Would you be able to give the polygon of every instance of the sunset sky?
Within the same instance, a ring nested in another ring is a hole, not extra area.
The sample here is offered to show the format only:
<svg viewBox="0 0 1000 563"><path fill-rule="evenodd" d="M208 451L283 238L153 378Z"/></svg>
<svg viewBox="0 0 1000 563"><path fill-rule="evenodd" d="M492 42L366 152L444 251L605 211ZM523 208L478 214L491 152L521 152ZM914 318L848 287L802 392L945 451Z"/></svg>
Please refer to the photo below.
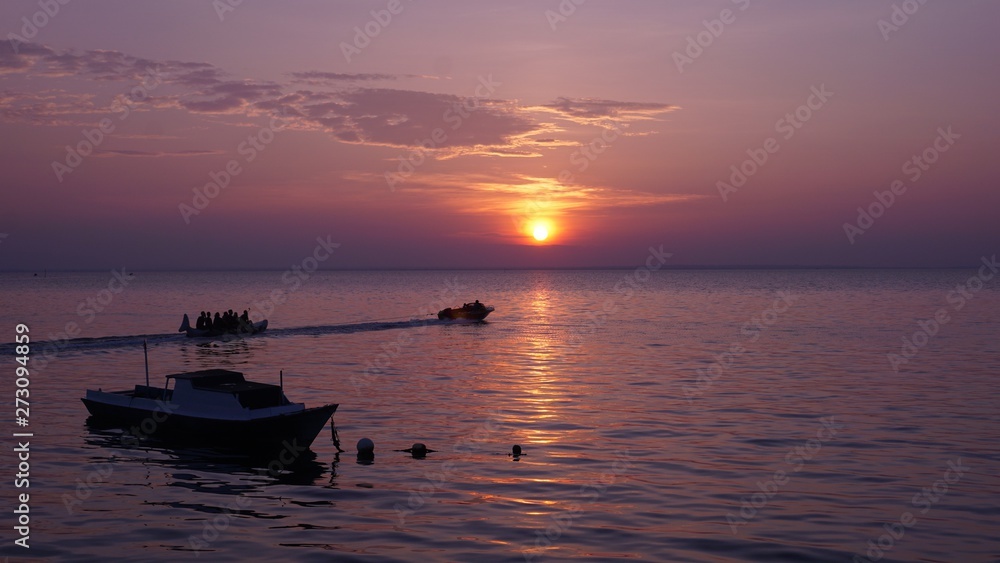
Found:
<svg viewBox="0 0 1000 563"><path fill-rule="evenodd" d="M1000 250L1000 192L997 182L1000 3L991 0L703 1L582 0L297 2L105 1L7 0L0 13L0 270L286 268L310 254L320 236L342 244L324 268L638 267L653 245L673 254L672 265L969 266ZM543 242L531 236L540 225L548 232ZM859 206L878 217L859 219Z"/></svg>

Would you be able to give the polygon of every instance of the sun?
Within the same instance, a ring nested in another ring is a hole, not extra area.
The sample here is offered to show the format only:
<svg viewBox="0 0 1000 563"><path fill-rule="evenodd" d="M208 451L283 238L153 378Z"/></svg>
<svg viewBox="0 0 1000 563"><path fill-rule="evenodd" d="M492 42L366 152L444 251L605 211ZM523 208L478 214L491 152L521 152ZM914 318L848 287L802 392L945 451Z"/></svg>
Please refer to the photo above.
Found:
<svg viewBox="0 0 1000 563"><path fill-rule="evenodd" d="M552 244L553 240L558 239L561 232L555 222L548 218L544 217L536 217L523 222L521 227L523 235L527 237L533 245L545 245Z"/></svg>

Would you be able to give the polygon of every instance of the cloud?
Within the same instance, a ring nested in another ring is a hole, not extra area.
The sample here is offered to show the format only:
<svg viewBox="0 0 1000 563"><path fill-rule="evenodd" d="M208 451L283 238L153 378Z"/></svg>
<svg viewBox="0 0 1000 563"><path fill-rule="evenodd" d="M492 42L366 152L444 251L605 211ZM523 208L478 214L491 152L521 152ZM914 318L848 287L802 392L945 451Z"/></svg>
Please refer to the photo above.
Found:
<svg viewBox="0 0 1000 563"><path fill-rule="evenodd" d="M5 41L0 44L0 74L9 73L20 73L30 68L35 62L39 58L53 52L48 48L37 44L29 43L24 43L19 45L16 52L12 41Z"/></svg>
<svg viewBox="0 0 1000 563"><path fill-rule="evenodd" d="M618 101L590 98L578 98L560 97L552 102L539 106L535 109L555 115L560 118L579 124L600 124L608 121L627 122L645 120L653 120L666 113L676 110L678 106L662 103L650 103Z"/></svg>
<svg viewBox="0 0 1000 563"><path fill-rule="evenodd" d="M311 70L288 73L294 83L303 83L312 86L338 86L344 82L394 81L401 79L425 79L438 80L440 77L430 75L410 74L361 73L340 73Z"/></svg>
<svg viewBox="0 0 1000 563"><path fill-rule="evenodd" d="M479 171L475 168L451 172L426 172L417 177L408 179L403 192L414 199L413 205L418 205L420 200L431 206L452 205L457 213L497 213L523 218L542 215L556 217L573 213L606 211L613 209L642 208L677 205L712 199L710 195L691 193L668 193L629 189L614 185L605 185L560 183L556 178L539 177L517 172L515 168L508 167ZM345 178L362 184L384 181L381 174L358 172Z"/></svg>
<svg viewBox="0 0 1000 563"><path fill-rule="evenodd" d="M289 73L294 82L305 83L312 85L320 85L339 82L378 81L387 81L396 80L401 76L393 74L365 73L339 73L316 71L303 71Z"/></svg>
<svg viewBox="0 0 1000 563"><path fill-rule="evenodd" d="M440 130L440 142L430 141L435 148L445 149L457 147L508 146L513 137L534 130L535 124L513 106L501 102L481 99L465 99L452 95L403 90L365 88L342 93L337 96L342 103L335 111L345 119L345 126L360 142L403 147L417 147L430 138L435 130Z"/></svg>
<svg viewBox="0 0 1000 563"><path fill-rule="evenodd" d="M263 83L246 80L240 81L228 81L218 80L214 83L207 85L192 96L184 96L178 100L179 105L185 109L198 113L248 113L254 104L262 100L274 98L282 93L281 87L274 83Z"/></svg>
<svg viewBox="0 0 1000 563"><path fill-rule="evenodd" d="M472 98L408 89L365 87L358 84L429 76L411 74L343 73L309 70L290 73L288 83L232 78L226 71L209 63L146 59L111 50L59 51L33 43L21 44L17 52L6 42L0 44L0 73L36 77L72 77L85 81L126 83L106 105L99 102L98 93L76 94L53 90L22 92L10 90L0 93L0 119L52 125L78 125L95 119L93 115L120 110L122 101L127 101L131 110L178 109L194 115L243 116L255 117L280 114L292 129L325 131L340 142L433 151L438 158L478 155L505 157L539 156L540 145L550 148L567 143L558 137L562 127L539 120L539 114L578 124L606 126L609 119L620 123L653 119L676 108L668 104L561 97L550 103L526 108L512 101L481 97ZM300 85L321 86L323 90L302 89Z"/></svg>
<svg viewBox="0 0 1000 563"><path fill-rule="evenodd" d="M8 90L0 91L0 116L4 121L29 123L37 125L78 125L94 121L93 117L83 121L77 116L87 116L103 113L105 109L94 103L94 96L90 94L71 93L60 89L50 89L31 93Z"/></svg>
<svg viewBox="0 0 1000 563"><path fill-rule="evenodd" d="M11 42L1 42L0 47L0 71L7 74L18 73L44 77L84 76L94 80L108 81L140 79L150 67L178 64L174 62L158 63L148 59L133 57L119 51L107 50L92 50L79 52L71 50L57 51L46 46L34 43L20 43L15 50Z"/></svg>
<svg viewBox="0 0 1000 563"><path fill-rule="evenodd" d="M176 63L176 74L175 83L194 88L210 87L220 83L224 80L224 74L221 70L206 63Z"/></svg>
<svg viewBox="0 0 1000 563"><path fill-rule="evenodd" d="M204 156L227 154L223 150L192 150L170 151L151 151L129 150L99 150L94 153L94 157L146 157L150 158L171 157L181 157Z"/></svg>

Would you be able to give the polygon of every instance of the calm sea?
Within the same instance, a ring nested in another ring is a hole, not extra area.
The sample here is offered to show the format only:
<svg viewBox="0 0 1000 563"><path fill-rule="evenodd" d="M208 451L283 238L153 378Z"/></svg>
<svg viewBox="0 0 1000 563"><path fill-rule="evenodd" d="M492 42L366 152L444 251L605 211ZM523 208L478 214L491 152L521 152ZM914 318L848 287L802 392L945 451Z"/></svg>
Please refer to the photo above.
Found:
<svg viewBox="0 0 1000 563"><path fill-rule="evenodd" d="M1000 561L1000 372L1000 282L974 270L893 271L624 271L330 272L284 276L282 272L0 274L0 350L5 356L2 476L2 556L73 560L522 561ZM252 380L276 383L283 369L286 393L295 401L341 404L334 418L345 453L337 453L327 429L294 465L123 440L119 432L90 428L80 399L88 388L125 389L144 380L142 340L146 339L153 384L172 372L219 367L241 370ZM271 322L266 334L232 342L188 339L176 332L184 312L248 307ZM27 428L15 426L15 325L30 327L30 415ZM497 307L485 324L442 324L426 313L475 299ZM16 488L18 431L31 431L28 488ZM17 494L29 493L29 550L17 546ZM374 464L359 463L354 449L362 436L376 443ZM421 460L401 451L417 441L436 451ZM508 456L516 443L527 455Z"/></svg>

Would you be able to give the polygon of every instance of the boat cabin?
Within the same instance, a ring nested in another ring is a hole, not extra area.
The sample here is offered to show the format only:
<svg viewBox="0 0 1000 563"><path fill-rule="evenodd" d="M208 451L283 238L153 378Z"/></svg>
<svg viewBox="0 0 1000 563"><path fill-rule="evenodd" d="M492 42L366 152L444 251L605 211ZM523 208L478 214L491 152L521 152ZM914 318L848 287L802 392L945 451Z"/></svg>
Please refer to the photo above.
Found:
<svg viewBox="0 0 1000 563"><path fill-rule="evenodd" d="M173 403L191 406L199 405L212 408L258 409L282 406L291 404L284 395L280 386L276 385L246 381L242 373L221 369L210 369L166 376L168 380L174 379L174 387L170 399Z"/></svg>

